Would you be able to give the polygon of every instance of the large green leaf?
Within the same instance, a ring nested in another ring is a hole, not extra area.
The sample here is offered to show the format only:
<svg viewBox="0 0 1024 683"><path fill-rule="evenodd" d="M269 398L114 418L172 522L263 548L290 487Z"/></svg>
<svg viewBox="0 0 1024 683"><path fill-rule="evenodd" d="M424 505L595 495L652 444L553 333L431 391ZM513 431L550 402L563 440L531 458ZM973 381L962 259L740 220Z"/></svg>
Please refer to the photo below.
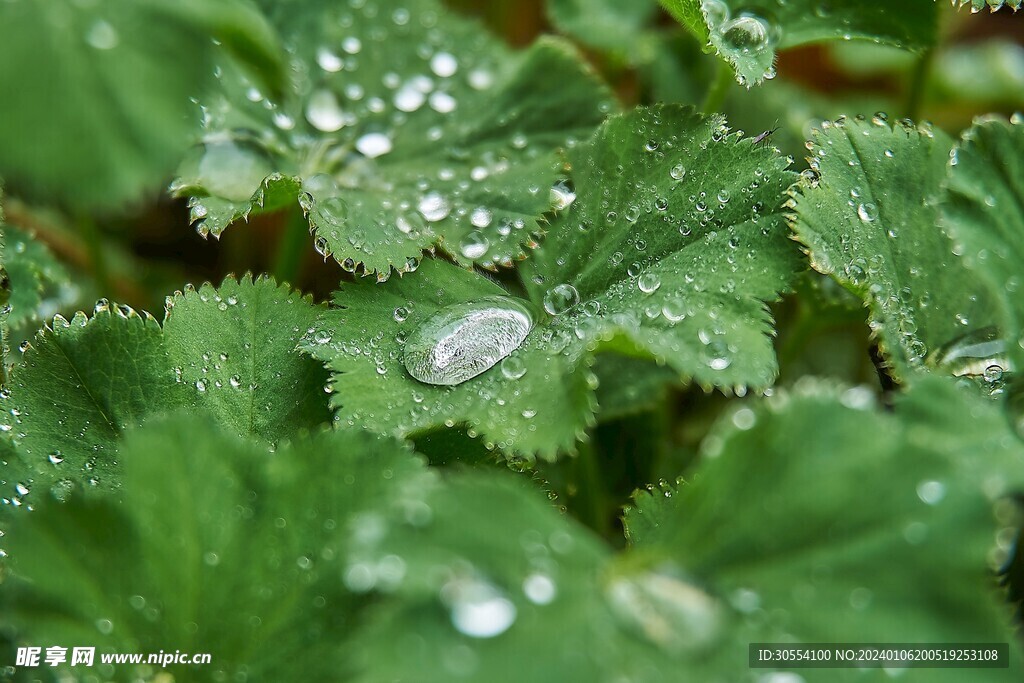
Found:
<svg viewBox="0 0 1024 683"><path fill-rule="evenodd" d="M828 40L860 39L917 50L932 46L937 40L937 10L934 0L904 0L896 4L888 0L791 0L784 2L767 0L661 0L663 5L700 40L705 42L733 67L740 82L750 86L774 75L775 49Z"/></svg>
<svg viewBox="0 0 1024 683"><path fill-rule="evenodd" d="M824 128L814 136L812 170L795 197L795 232L809 249L812 265L862 298L869 307L869 322L896 377L905 378L928 361L951 374L981 374L987 366L976 369L958 348L973 345L972 337L988 335L987 330L1001 322L1002 313L990 289L955 255L952 241L938 225L937 203L952 142L941 132L898 125L893 128L876 116L872 121L842 121Z"/></svg>
<svg viewBox="0 0 1024 683"><path fill-rule="evenodd" d="M664 496L645 496L625 520L635 549L653 562L669 559L734 607L730 633L714 660L719 677L746 671L746 642L1006 642L1011 640L1009 607L1001 602L994 574L1012 549L1013 504L1004 499L996 504L998 526L993 520L993 499L1018 490L1024 482L1024 451L997 408L957 390L948 381L929 377L897 402L895 414L879 411L866 388L838 389L806 382L792 394L783 394L756 409L742 407L706 440L701 463L686 482ZM934 669L902 672L901 681L962 681L963 671ZM1015 651L1010 669L972 671L972 681L1012 681L1020 678L1021 662ZM801 670L805 681L864 680L861 670Z"/></svg>
<svg viewBox="0 0 1024 683"><path fill-rule="evenodd" d="M1024 145L1024 119L1018 116L1010 122L993 118L978 121L964 136L951 157L942 212L943 224L962 246L965 262L984 279L993 283L1000 299L1005 302L1010 321L1005 332L1007 352L1014 358L1016 367L1021 367L1024 352L1018 342L1024 334L1024 311L1019 290L1024 281Z"/></svg>
<svg viewBox="0 0 1024 683"><path fill-rule="evenodd" d="M51 2L6 2L0 5L0 63L19 66L0 71L0 91L19 95L6 98L0 136L0 173L15 191L43 202L68 204L79 209L117 206L159 186L181 158L199 125L189 98L198 95L213 78L213 38L264 75L272 86L281 79L282 63L274 33L257 10L245 0L187 0L179 3L156 0L108 0L104 3L55 0Z"/></svg>
<svg viewBox="0 0 1024 683"><path fill-rule="evenodd" d="M129 433L122 447L123 501L106 495L74 493L62 506L45 499L31 515L21 515L3 539L11 571L0 592L0 630L15 633L20 642L96 647L99 652L211 652L211 665L167 668L178 680L217 681L242 677L265 681L347 680L354 665L339 645L356 630L363 599L342 583L352 537L422 510L432 477L406 446L360 431L325 432L299 438L272 454L264 447L243 440L209 420L178 417ZM121 681L137 680L146 668L119 665L103 678ZM74 680L89 680L95 670L79 666L55 672Z"/></svg>
<svg viewBox="0 0 1024 683"><path fill-rule="evenodd" d="M552 188L559 178L557 149L589 134L611 108L609 95L566 44L545 38L524 53L511 53L474 22L445 13L434 0L388 1L345 7L315 3L284 3L269 9L295 54L292 89L283 101L274 102L226 66L221 73L222 94L206 103L206 138L182 167L174 191L192 196L192 214L201 233L219 235L230 223L251 213L299 202L308 217L318 252L333 255L343 266L386 279L393 268L408 270L426 249L439 247L460 263L512 264L539 229L535 221L553 207Z"/></svg>
<svg viewBox="0 0 1024 683"><path fill-rule="evenodd" d="M229 277L218 290L208 285L172 297L164 330L151 315L101 301L90 319L78 312L70 322L59 316L34 339L0 399L0 429L13 439L21 458L8 463L0 478L62 497L81 482L110 488L119 486L120 457L115 456L122 431L153 415L183 406L208 411L230 430L273 443L330 420L323 388L327 376L318 364L294 351L297 338L308 330L320 309L267 279L235 281Z"/></svg>
<svg viewBox="0 0 1024 683"><path fill-rule="evenodd" d="M781 156L728 132L720 118L705 118L684 107L658 107L614 118L603 126L592 141L576 147L569 155L578 200L552 224L543 247L522 268L530 300L511 304L531 308L535 325L513 356L475 378L452 387L426 384L412 378L403 365L404 344L421 323L447 307L508 294L487 278L438 261L426 261L416 274L381 285L362 282L344 286L334 299L337 306L302 346L334 371L332 403L342 421L402 435L458 422L504 451L549 458L573 444L591 420L594 409L590 353L600 347L656 359L705 387L768 387L776 370L770 338L771 321L764 302L776 298L798 267L797 253L786 235L780 205L793 178ZM559 293L569 296L557 309Z"/></svg>

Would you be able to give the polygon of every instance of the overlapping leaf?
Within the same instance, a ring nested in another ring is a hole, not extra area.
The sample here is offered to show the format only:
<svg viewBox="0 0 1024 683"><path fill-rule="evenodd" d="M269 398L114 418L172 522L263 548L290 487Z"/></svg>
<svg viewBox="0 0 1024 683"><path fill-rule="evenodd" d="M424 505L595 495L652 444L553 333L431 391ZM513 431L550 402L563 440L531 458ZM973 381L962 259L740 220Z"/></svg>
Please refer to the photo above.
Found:
<svg viewBox="0 0 1024 683"><path fill-rule="evenodd" d="M239 677L280 681L339 680L354 669L341 644L356 628L363 599L341 581L352 539L371 531L371 517L380 525L422 512L432 478L417 458L396 442L356 430L302 437L270 454L266 448L241 439L210 420L178 417L129 433L122 447L122 501L108 493L72 494L61 506L44 499L31 515L22 515L2 540L12 570L0 592L0 628L24 642L93 646L100 653L125 651L211 653L211 665L167 668L178 679L213 681ZM120 665L104 677L120 681L137 680L148 668ZM63 666L57 672L66 680L86 680L95 669Z"/></svg>
<svg viewBox="0 0 1024 683"><path fill-rule="evenodd" d="M637 43L643 29L657 12L658 0L634 0L630 2L619 2L615 0L547 0L546 9L552 23L565 33L578 39L585 44L601 48L631 52L637 49Z"/></svg>
<svg viewBox="0 0 1024 683"><path fill-rule="evenodd" d="M870 392L863 388L840 390L807 383L792 395L783 395L756 410L744 407L705 442L704 459L689 479L668 496L645 496L625 520L636 550L672 561L733 606L734 620L713 666L721 677L746 671L746 642L951 642L960 639L995 642L1011 641L1008 607L1001 605L994 572L1010 553L1014 507L1008 500L996 504L998 527L993 521L993 500L1021 489L1024 452L998 409L936 378L928 378L897 403L895 415L875 409ZM807 681L860 680L864 672L830 669L800 671ZM933 669L903 672L901 678L914 681L959 681L963 672ZM1016 651L1010 669L977 671L971 676L988 682L1019 679L1022 663Z"/></svg>
<svg viewBox="0 0 1024 683"><path fill-rule="evenodd" d="M311 301L267 280L227 280L217 290L209 285L174 296L164 326L164 342L177 381L196 388L195 402L241 433L272 442L301 429L310 429L331 420L323 390L326 383L326 374L307 358L293 351L299 339L313 324L323 308L311 305Z"/></svg>
<svg viewBox="0 0 1024 683"><path fill-rule="evenodd" d="M346 284L334 299L337 306L302 346L334 371L332 404L342 421L403 435L455 423L465 424L501 450L549 458L572 444L590 420L594 409L589 353L601 345L667 363L675 372L708 387L767 387L776 372L765 301L775 299L799 264L781 218L780 202L793 177L777 154L728 132L720 118L704 118L687 108L667 107L641 110L605 123L593 140L569 153L578 200L553 222L545 243L523 267L529 298L536 325L510 359L457 386L434 386L412 379L403 364L403 343L417 326L447 306L508 294L489 279L438 261L426 261L416 274L382 286L366 283ZM569 297L559 306L557 293Z"/></svg>
<svg viewBox="0 0 1024 683"><path fill-rule="evenodd" d="M735 0L661 0L663 5L700 40L705 41L733 67L740 82L750 85L772 76L776 49L829 40L862 39L917 50L933 45L937 37L937 10L934 0L907 0L898 4L885 0L792 0L785 2L758 0L739 2Z"/></svg>
<svg viewBox="0 0 1024 683"><path fill-rule="evenodd" d="M1024 156L1024 119L1018 116L1010 122L993 118L977 122L964 136L951 158L942 212L943 224L962 246L965 261L981 278L994 284L997 295L1004 303L1010 320L1004 335L1006 351L1013 357L1017 368L1024 359L1021 345L1015 342L1024 334L1024 311L1018 291L1024 282Z"/></svg>
<svg viewBox="0 0 1024 683"><path fill-rule="evenodd" d="M926 363L956 375L981 375L989 365L978 366L978 356L992 353L975 347L989 340L1003 315L997 299L984 281L965 267L947 234L939 227L937 203L952 142L941 132L889 125L878 117L871 121L847 121L825 127L814 139L813 171L795 199L795 232L809 250L813 267L830 275L865 301L869 308L869 321L897 378L905 378Z"/></svg>
<svg viewBox="0 0 1024 683"><path fill-rule="evenodd" d="M592 680L608 677L656 682L678 680L681 664L650 643L629 633L607 596L611 554L608 548L570 521L557 515L542 495L510 477L479 474L452 478L427 501L433 513L430 525L398 524L352 553L357 562L373 565L388 557L401 556L408 566L408 578L390 591L399 604L376 615L353 645L365 673L358 681L411 680L442 683L456 677L494 682ZM421 642L421 647L409 648L409 642ZM520 663L509 668L511 658Z"/></svg>
<svg viewBox="0 0 1024 683"><path fill-rule="evenodd" d="M1017 11L1021 6L1023 0L950 0L954 6L962 7L968 4L972 12L979 12L986 8L993 12L1000 10L1005 6Z"/></svg>
<svg viewBox="0 0 1024 683"><path fill-rule="evenodd" d="M206 141L183 166L175 191L192 196L192 214L201 232L219 235L231 222L257 211L300 201L316 238L316 248L347 266L387 279L392 267L405 271L427 249L439 246L461 263L512 263L538 229L534 221L552 207L551 188L559 177L556 149L588 135L610 109L609 95L564 43L544 39L522 54L509 52L475 23L445 13L433 0L363 3L352 7L314 5L308 12L287 5L271 10L295 53L294 89L283 102L273 102L227 67L222 72L223 96L207 103Z"/></svg>
<svg viewBox="0 0 1024 683"><path fill-rule="evenodd" d="M52 313L52 301L65 295L61 289L69 287L70 276L64 266L49 249L29 232L10 226L4 226L4 232L7 245L4 255L4 266L10 279L10 302L11 310L8 322L12 328L27 327Z"/></svg>
<svg viewBox="0 0 1024 683"><path fill-rule="evenodd" d="M218 290L209 285L172 297L164 329L151 315L101 301L90 319L79 312L70 322L59 316L38 334L0 399L0 429L13 440L20 457L7 464L0 477L18 491L3 493L7 502L26 502L30 490L62 496L81 482L104 488L118 486L119 459L115 456L121 432L152 415L184 406L207 410L235 432L274 442L329 420L323 389L327 376L317 364L293 351L300 335L304 334L320 309L267 279L244 279L238 283L229 278Z"/></svg>
<svg viewBox="0 0 1024 683"><path fill-rule="evenodd" d="M62 202L79 208L114 207L160 185L186 150L198 126L189 98L198 95L212 79L213 37L255 70L273 87L278 87L283 67L275 34L258 11L244 0L191 0L169 3L152 0L112 0L89 3L56 0L52 2L5 2L0 8L0 62L16 66L0 72L0 91L19 95L7 98L0 134L0 172L18 192L48 203Z"/></svg>

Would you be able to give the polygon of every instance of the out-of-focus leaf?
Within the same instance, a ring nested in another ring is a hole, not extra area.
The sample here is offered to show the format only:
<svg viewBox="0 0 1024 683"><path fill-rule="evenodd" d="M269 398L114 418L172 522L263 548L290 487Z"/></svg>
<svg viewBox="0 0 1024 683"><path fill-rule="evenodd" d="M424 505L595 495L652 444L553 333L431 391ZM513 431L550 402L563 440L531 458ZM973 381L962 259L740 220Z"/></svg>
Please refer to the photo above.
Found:
<svg viewBox="0 0 1024 683"><path fill-rule="evenodd" d="M634 548L648 557L670 560L732 606L732 621L710 668L720 677L733 678L746 671L746 642L896 642L1011 641L1008 605L1002 605L994 574L1010 550L1005 544L1014 505L1003 498L998 500L999 527L993 521L993 502L1024 485L1024 450L997 408L957 390L947 379L927 378L898 401L894 415L876 409L870 393L863 388L839 389L806 382L791 394L783 394L754 410L746 406L705 441L702 464L669 496L643 494L625 520ZM1011 646L1011 668L973 671L971 680L1011 682L1020 677L1021 663L1017 646ZM864 680L861 670L800 670L807 682ZM905 670L900 678L911 681L961 681L964 673L954 670Z"/></svg>
<svg viewBox="0 0 1024 683"><path fill-rule="evenodd" d="M97 647L97 665L102 653L127 651L211 653L212 663L202 666L170 666L165 670L179 680L214 681L239 677L269 681L347 680L354 667L341 645L358 627L362 597L346 589L343 577L351 542L379 525L422 511L432 478L419 459L397 442L355 430L302 437L272 453L205 419L177 417L129 433L121 449L123 485L120 503L110 494L74 492L61 504L43 497L34 513L19 516L2 540L11 570L0 593L0 631L17 634L18 641ZM122 665L103 675L110 680L133 681L154 667ZM88 680L94 669L62 665L59 680Z"/></svg>
<svg viewBox="0 0 1024 683"><path fill-rule="evenodd" d="M62 203L77 210L118 207L154 189L170 174L199 126L189 97L198 96L213 79L214 37L276 86L282 74L282 61L274 34L260 13L246 0L187 0L175 3L156 0L108 0L104 2L74 2L70 0L18 1L0 4L0 62L9 66L0 72L0 92L18 94L6 99L0 135L0 173L18 193L46 203Z"/></svg>
<svg viewBox="0 0 1024 683"><path fill-rule="evenodd" d="M1024 334L1024 308L1019 291L1024 282L1024 151L1024 119L1018 115L1010 122L993 118L979 121L967 131L951 157L942 213L943 224L962 246L965 261L981 279L993 283L995 292L1006 308L1009 320L1002 337L998 357L1009 354L1016 368L1024 367L1024 348L1018 342Z"/></svg>

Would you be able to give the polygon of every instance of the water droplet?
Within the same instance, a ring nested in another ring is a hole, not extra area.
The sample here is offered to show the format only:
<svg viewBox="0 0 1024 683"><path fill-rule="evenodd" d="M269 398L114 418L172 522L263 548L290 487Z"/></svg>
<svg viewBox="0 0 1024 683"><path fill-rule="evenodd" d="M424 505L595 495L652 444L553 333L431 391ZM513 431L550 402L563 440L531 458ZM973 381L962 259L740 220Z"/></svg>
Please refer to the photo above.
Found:
<svg viewBox="0 0 1024 683"><path fill-rule="evenodd" d="M683 179L686 175L686 171L685 167L681 164L677 164L671 168L670 173L670 177L674 180L678 181Z"/></svg>
<svg viewBox="0 0 1024 683"><path fill-rule="evenodd" d="M102 19L97 19L91 26L86 35L86 40L91 47L101 50L110 50L118 46L120 41L118 32L110 23Z"/></svg>
<svg viewBox="0 0 1024 683"><path fill-rule="evenodd" d="M691 651L704 647L713 642L721 631L722 615L719 603L702 590L665 572L649 571L634 575L616 577L606 587L606 598L614 614L628 626L667 651L675 653Z"/></svg>
<svg viewBox="0 0 1024 683"><path fill-rule="evenodd" d="M552 207L555 211L561 211L569 207L576 200L576 192L564 181L558 181L552 187L550 193L550 199Z"/></svg>
<svg viewBox="0 0 1024 683"><path fill-rule="evenodd" d="M878 211L877 206L872 203L863 203L858 205L857 210L858 217L864 222L872 222L876 220L878 216Z"/></svg>
<svg viewBox="0 0 1024 683"><path fill-rule="evenodd" d="M355 143L355 147L360 153L369 158L376 158L388 153L392 150L393 145L390 137L382 133L366 133L358 138Z"/></svg>
<svg viewBox="0 0 1024 683"><path fill-rule="evenodd" d="M510 355L501 362L501 372L506 379L513 380L518 380L526 374L527 370L526 365L522 359L516 355Z"/></svg>
<svg viewBox="0 0 1024 683"><path fill-rule="evenodd" d="M566 284L561 284L549 289L545 295L543 302L544 309L551 315L562 315L578 304L580 299L578 292L572 285Z"/></svg>
<svg viewBox="0 0 1024 683"><path fill-rule="evenodd" d="M946 492L946 486L939 481L931 480L918 483L917 490L917 494L920 500L929 505L935 505L941 502L945 496Z"/></svg>
<svg viewBox="0 0 1024 683"><path fill-rule="evenodd" d="M557 594L557 587L553 579L546 574L540 573L533 573L526 577L523 583L523 591L526 597L535 604L542 605L550 604L555 598Z"/></svg>
<svg viewBox="0 0 1024 683"><path fill-rule="evenodd" d="M660 277L656 274L648 271L639 277L637 284L640 291L646 294L650 294L657 290L661 285Z"/></svg>
<svg viewBox="0 0 1024 683"><path fill-rule="evenodd" d="M434 54L430 61L430 67L434 74L442 78L448 78L455 74L458 68L458 63L456 58L451 54L447 52L439 52Z"/></svg>
<svg viewBox="0 0 1024 683"><path fill-rule="evenodd" d="M517 614L516 606L509 600L492 584L478 579L462 579L450 581L442 589L442 598L450 607L452 623L459 632L474 638L489 638L498 636L508 630L514 624Z"/></svg>
<svg viewBox="0 0 1024 683"><path fill-rule="evenodd" d="M436 385L457 385L481 374L517 349L525 340L533 325L532 316L526 307L508 297L490 297L479 300L455 304L442 309L425 320L408 338L404 351L404 363L410 375L421 382Z"/></svg>
<svg viewBox="0 0 1024 683"><path fill-rule="evenodd" d="M233 201L245 201L250 199L263 181L272 171L271 161L264 152L254 145L232 141L222 141L205 144L197 166L198 180L211 194ZM200 212L194 211L194 216L201 217Z"/></svg>
<svg viewBox="0 0 1024 683"><path fill-rule="evenodd" d="M927 356L925 363L930 367L957 377L986 377L996 375L994 368L998 368L998 380L1004 373L1013 370L1008 354L1005 340L1001 338L998 329L994 327L987 327L965 334L942 346Z"/></svg>
<svg viewBox="0 0 1024 683"><path fill-rule="evenodd" d="M318 48L316 59L319 66L326 72L339 72L343 67L344 63L342 59L330 49L325 47Z"/></svg>
<svg viewBox="0 0 1024 683"><path fill-rule="evenodd" d="M465 258L473 260L483 257L487 252L490 245L487 237L479 231L472 231L466 235L460 243L459 247L461 253Z"/></svg>
<svg viewBox="0 0 1024 683"><path fill-rule="evenodd" d="M423 196L418 203L418 210L429 222L436 222L442 220L448 216L451 210L448 201L440 194L436 192L432 192Z"/></svg>
<svg viewBox="0 0 1024 683"><path fill-rule="evenodd" d="M320 89L313 92L309 98L306 109L306 117L310 124L322 132L334 132L339 130L346 124L346 117L338 102L334 93L325 89Z"/></svg>

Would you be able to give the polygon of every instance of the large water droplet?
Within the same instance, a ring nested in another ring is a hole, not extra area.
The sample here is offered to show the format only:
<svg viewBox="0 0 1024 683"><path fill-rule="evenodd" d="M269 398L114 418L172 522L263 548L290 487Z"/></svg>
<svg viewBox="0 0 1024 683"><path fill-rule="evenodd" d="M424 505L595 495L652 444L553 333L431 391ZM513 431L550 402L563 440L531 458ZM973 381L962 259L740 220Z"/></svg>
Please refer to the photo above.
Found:
<svg viewBox="0 0 1024 683"><path fill-rule="evenodd" d="M504 297L489 297L474 301L455 304L444 308L425 320L409 337L405 346L403 360L410 375L421 382L436 385L456 385L480 375L517 349L525 340L533 325L532 316L527 308L512 299Z"/></svg>
<svg viewBox="0 0 1024 683"><path fill-rule="evenodd" d="M610 606L618 618L656 644L670 652L692 651L708 645L716 639L721 630L722 622L721 607L716 600L698 588L667 573L648 571L636 575L617 577L611 581L605 592Z"/></svg>
<svg viewBox="0 0 1024 683"><path fill-rule="evenodd" d="M268 157L254 145L232 141L222 141L205 144L198 165L198 181L213 195L232 201L242 202L250 199L263 181L272 171L271 163Z"/></svg>
<svg viewBox="0 0 1024 683"><path fill-rule="evenodd" d="M926 360L926 365L935 369L957 377L982 377L993 372L990 368L996 366L1000 368L1000 374L1013 370L1008 355L1005 340L1001 338L998 329L994 327L986 327L968 333L942 346L931 353Z"/></svg>

